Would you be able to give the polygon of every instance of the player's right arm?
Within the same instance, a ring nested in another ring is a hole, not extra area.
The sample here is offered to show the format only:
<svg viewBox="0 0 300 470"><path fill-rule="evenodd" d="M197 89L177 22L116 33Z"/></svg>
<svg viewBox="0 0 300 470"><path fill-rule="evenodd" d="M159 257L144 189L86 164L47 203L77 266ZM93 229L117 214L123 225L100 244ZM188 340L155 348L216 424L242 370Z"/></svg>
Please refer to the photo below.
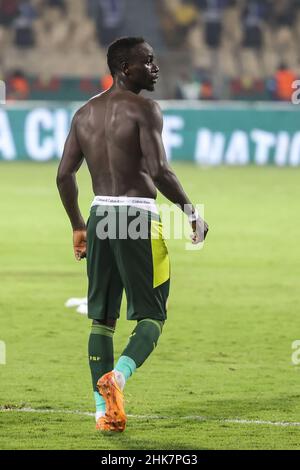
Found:
<svg viewBox="0 0 300 470"><path fill-rule="evenodd" d="M78 139L76 130L78 114L75 114L72 123L70 131L66 141L62 158L58 169L57 178L57 185L62 202L69 217L73 230L73 243L74 253L77 260L85 257L86 253L86 226L78 205L78 189L76 179L76 174L81 165L83 160L83 156Z"/></svg>
<svg viewBox="0 0 300 470"><path fill-rule="evenodd" d="M174 172L170 166L167 160L163 143L162 138L163 120L161 110L156 102L149 100L145 100L143 109L139 121L139 130L141 150L147 166L150 175L157 189L168 199L173 203L178 205L186 214L189 218L193 229L193 242L197 243L204 240L208 231L208 226L197 214L194 207L185 192Z"/></svg>

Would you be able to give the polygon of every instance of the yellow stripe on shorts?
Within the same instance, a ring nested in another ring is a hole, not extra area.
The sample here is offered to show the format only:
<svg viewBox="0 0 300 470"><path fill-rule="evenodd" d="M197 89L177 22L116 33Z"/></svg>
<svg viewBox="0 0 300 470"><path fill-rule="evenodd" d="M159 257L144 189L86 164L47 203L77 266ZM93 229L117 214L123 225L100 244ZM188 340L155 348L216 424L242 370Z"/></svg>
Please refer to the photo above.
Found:
<svg viewBox="0 0 300 470"><path fill-rule="evenodd" d="M162 223L152 219L151 224L151 246L152 250L153 270L153 287L155 288L162 284L168 280L170 276L170 266L168 253L167 249L162 233Z"/></svg>

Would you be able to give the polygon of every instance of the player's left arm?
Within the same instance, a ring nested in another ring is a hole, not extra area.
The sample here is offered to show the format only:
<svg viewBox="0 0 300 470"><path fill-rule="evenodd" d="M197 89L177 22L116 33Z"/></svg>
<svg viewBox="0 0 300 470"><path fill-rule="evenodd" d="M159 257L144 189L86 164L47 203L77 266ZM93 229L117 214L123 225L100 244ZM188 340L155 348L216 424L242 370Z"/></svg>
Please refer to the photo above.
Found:
<svg viewBox="0 0 300 470"><path fill-rule="evenodd" d="M86 255L86 225L79 208L78 201L78 189L76 179L76 174L80 167L83 161L83 156L78 139L76 127L77 123L78 114L75 114L72 123L70 131L66 141L62 158L59 166L56 180L61 199L70 220L73 230L73 241L74 253L77 260L83 259Z"/></svg>
<svg viewBox="0 0 300 470"><path fill-rule="evenodd" d="M195 209L174 172L170 166L167 160L162 138L163 122L163 118L162 113L157 103L151 100L143 101L144 104L143 111L140 115L139 124L140 143L142 151L149 173L157 189L168 199L173 203L179 206L189 218L193 230L192 239L195 244L204 240L209 230L208 225L199 215Z"/></svg>

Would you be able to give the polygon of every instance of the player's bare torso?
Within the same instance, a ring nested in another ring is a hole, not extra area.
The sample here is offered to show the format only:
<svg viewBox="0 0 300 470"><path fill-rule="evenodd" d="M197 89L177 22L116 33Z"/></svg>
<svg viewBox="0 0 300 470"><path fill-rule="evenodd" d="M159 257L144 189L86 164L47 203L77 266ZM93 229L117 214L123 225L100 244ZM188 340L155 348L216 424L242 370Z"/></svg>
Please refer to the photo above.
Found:
<svg viewBox="0 0 300 470"><path fill-rule="evenodd" d="M156 188L147 170L146 164L141 151L139 132L139 122L146 118L144 107L145 99L129 91L110 90L93 98L77 113L76 128L76 135L90 172L95 195L123 196L156 198Z"/></svg>

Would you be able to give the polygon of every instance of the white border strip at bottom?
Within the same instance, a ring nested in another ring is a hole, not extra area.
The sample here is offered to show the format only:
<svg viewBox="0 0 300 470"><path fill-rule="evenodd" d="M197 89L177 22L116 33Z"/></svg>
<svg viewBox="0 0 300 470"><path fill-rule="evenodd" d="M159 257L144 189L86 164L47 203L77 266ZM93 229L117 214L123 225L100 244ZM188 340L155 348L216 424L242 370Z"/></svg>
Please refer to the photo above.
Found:
<svg viewBox="0 0 300 470"><path fill-rule="evenodd" d="M157 420L182 420L195 421L225 423L234 424L257 425L264 425L282 427L300 427L300 422L290 422L278 421L278 422L262 420L255 420L222 418L201 416L195 415L174 417L154 415L130 415L129 413L128 417L134 419ZM24 408L0 408L0 413L10 412L37 413L41 413L64 414L76 415L89 416L94 417L94 413L89 412L85 412L77 410L42 409Z"/></svg>

